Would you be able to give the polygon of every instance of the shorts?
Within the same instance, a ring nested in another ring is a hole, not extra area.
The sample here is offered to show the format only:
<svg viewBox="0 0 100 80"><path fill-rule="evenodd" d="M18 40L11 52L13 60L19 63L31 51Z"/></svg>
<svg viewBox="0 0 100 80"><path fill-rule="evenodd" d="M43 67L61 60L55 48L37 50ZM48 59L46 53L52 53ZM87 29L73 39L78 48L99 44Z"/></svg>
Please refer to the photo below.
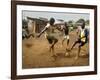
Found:
<svg viewBox="0 0 100 80"><path fill-rule="evenodd" d="M79 39L78 39L77 43L80 43L80 46L82 46L86 44L88 42L86 41L84 42Z"/></svg>
<svg viewBox="0 0 100 80"><path fill-rule="evenodd" d="M53 36L46 36L47 39L50 44L54 43L53 42L53 41L56 42L59 40Z"/></svg>
<svg viewBox="0 0 100 80"><path fill-rule="evenodd" d="M64 38L65 39L69 39L69 35L65 35Z"/></svg>

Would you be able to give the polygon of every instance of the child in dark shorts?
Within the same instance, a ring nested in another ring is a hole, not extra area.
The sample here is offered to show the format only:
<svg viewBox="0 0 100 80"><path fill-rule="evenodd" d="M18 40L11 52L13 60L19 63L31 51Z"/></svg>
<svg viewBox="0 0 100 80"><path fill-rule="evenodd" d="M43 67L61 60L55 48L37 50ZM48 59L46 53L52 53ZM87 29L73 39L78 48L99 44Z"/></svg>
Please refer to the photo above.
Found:
<svg viewBox="0 0 100 80"><path fill-rule="evenodd" d="M85 45L88 41L88 36L89 34L87 29L85 29L85 22L83 22L81 26L81 28L78 40L76 41L75 42L71 48L71 51L77 43L79 43L78 50L78 52L75 58L75 59L79 59L78 58L80 54L81 47Z"/></svg>
<svg viewBox="0 0 100 80"><path fill-rule="evenodd" d="M49 22L48 24L47 22L47 24L43 30L42 30L38 36L38 37L42 36L40 35L45 32L45 36L48 41L50 45L50 52L54 55L52 56L57 56L54 51L54 47L55 45L58 41L58 40L55 35L54 32L54 31L56 28L54 24L55 20L54 18L51 18Z"/></svg>
<svg viewBox="0 0 100 80"><path fill-rule="evenodd" d="M66 21L63 28L64 32L64 39L62 41L62 46L64 42L66 39L67 41L67 47L69 44L69 28Z"/></svg>
<svg viewBox="0 0 100 80"><path fill-rule="evenodd" d="M65 40L67 40L67 46L65 56L68 56L70 54L68 53L67 53L69 42L69 27L66 21L64 24L63 30L64 32L64 37L62 41L62 47Z"/></svg>

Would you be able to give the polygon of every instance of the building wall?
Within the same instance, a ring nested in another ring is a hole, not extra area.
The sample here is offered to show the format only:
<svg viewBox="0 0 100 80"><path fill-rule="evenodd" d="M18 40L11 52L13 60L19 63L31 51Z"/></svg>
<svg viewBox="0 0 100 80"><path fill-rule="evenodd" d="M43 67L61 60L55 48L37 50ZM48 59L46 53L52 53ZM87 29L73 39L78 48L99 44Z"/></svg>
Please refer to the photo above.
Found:
<svg viewBox="0 0 100 80"><path fill-rule="evenodd" d="M28 27L29 33L40 33L42 31L40 30L44 30L42 29L46 26L47 22L39 19L33 19L35 18L31 19L28 19Z"/></svg>

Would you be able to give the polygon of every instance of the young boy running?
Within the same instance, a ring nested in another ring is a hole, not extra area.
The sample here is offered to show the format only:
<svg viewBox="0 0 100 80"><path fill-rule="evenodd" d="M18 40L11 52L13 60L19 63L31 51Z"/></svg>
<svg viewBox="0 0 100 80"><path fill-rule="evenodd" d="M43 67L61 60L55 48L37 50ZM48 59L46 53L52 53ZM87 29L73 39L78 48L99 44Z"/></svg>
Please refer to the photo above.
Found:
<svg viewBox="0 0 100 80"><path fill-rule="evenodd" d="M79 59L78 58L80 54L81 47L85 45L87 43L88 39L88 32L86 28L85 30L85 21L84 21L81 26L80 32L79 33L79 37L77 41L75 41L75 42L71 48L71 51L77 43L79 43L78 50L78 52L75 58L75 59Z"/></svg>
<svg viewBox="0 0 100 80"><path fill-rule="evenodd" d="M48 24L47 22L47 24L43 30L42 30L38 36L39 37L45 32L46 39L47 39L50 45L50 52L54 55L52 56L57 56L54 51L54 47L55 45L58 41L58 40L55 35L54 32L55 28L56 28L54 24L55 23L55 19L53 18L51 18L49 22Z"/></svg>
<svg viewBox="0 0 100 80"><path fill-rule="evenodd" d="M65 40L67 40L67 46L65 56L68 56L70 54L68 53L67 53L69 42L69 27L67 23L68 22L65 22L63 27L64 35L64 39L62 41L62 47Z"/></svg>

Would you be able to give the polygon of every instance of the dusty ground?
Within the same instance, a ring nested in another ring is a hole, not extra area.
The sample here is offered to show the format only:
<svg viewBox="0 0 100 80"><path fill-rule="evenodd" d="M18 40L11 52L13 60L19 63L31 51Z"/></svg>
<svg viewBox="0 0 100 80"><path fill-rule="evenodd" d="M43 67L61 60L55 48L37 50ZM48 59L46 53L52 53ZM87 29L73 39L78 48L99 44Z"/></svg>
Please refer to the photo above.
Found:
<svg viewBox="0 0 100 80"><path fill-rule="evenodd" d="M67 66L65 67L70 66L82 66L89 65L88 46L88 44L87 44L83 47L82 48L80 56L78 60L75 60L75 56L78 50L77 47L78 46L77 44L73 50L72 50L70 54L72 55L69 57L65 57L64 53L65 54L66 41L65 40L64 45L65 46L61 47L61 42L63 37L59 37L59 41L56 45L55 47L55 51L57 55L56 60L55 60L53 56L52 58L52 54L49 51L49 45L47 40L43 37L45 35L41 36L40 38L34 38L30 37L29 39L24 39L22 42L22 67L23 69L30 68L38 68L53 67L62 67ZM72 31L70 34L70 39L69 48L70 48L76 39L75 31Z"/></svg>

